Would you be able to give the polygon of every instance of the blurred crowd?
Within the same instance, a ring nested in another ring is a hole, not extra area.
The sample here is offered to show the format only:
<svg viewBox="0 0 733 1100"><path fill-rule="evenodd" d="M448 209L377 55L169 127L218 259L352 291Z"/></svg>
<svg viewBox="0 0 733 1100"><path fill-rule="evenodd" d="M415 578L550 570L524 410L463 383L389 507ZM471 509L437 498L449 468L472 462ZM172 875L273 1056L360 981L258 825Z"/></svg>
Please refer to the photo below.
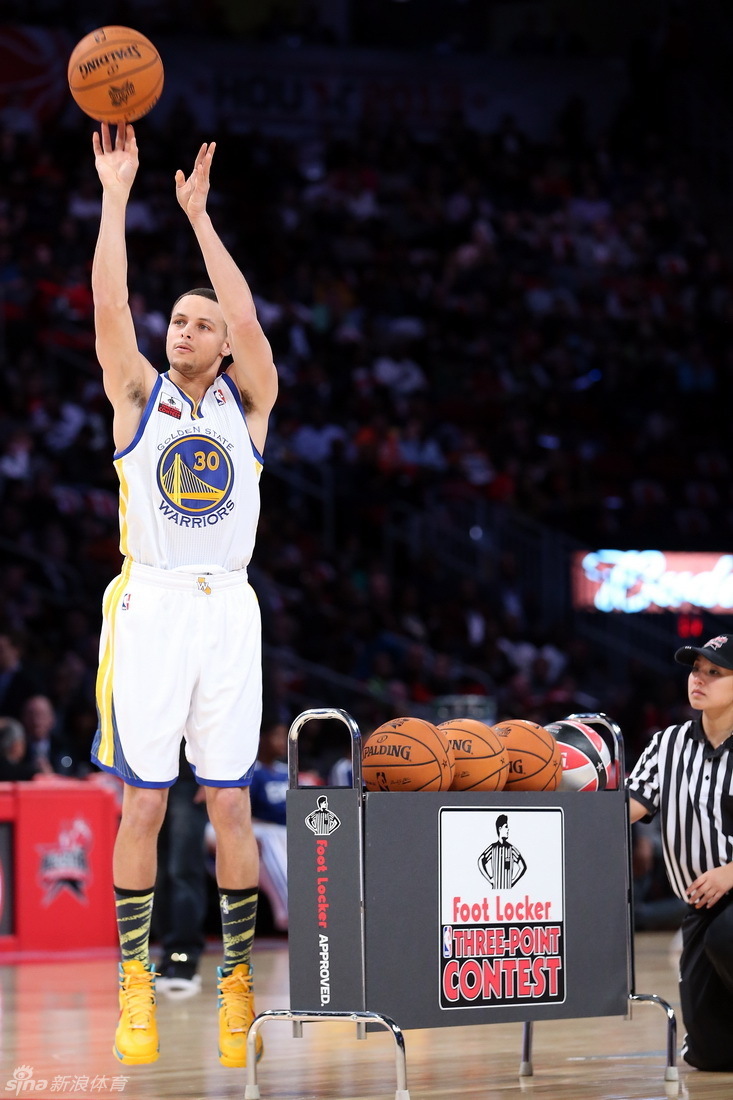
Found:
<svg viewBox="0 0 733 1100"><path fill-rule="evenodd" d="M733 531L729 431L733 281L729 264L693 193L677 151L631 101L606 133L590 134L583 100L571 99L545 141L532 140L510 115L490 134L475 132L454 116L434 138L416 137L398 119L380 129L365 120L354 135L311 134L295 141L256 132L200 134L182 102L162 132L146 121L138 126L141 166L128 212L131 302L142 352L161 367L168 310L177 293L201 283L203 273L174 199L173 171L190 164L201 141L216 138L211 214L250 280L282 381L264 457L281 475L262 478L263 514L251 578L262 603L267 651L267 706L289 722L295 700L314 697L302 662L328 669L365 689L353 702L366 725L453 694L491 695L499 715L550 721L574 710L603 709L627 730L634 758L652 730L686 712L678 682L639 669L616 683L603 654L574 635L571 621L537 622L531 588L510 554L499 554L488 576L458 576L432 553L385 561L382 530L395 504L424 511L463 500L520 513L588 544L656 547L718 550ZM88 119L74 117L42 130L15 104L0 113L0 353L4 390L0 424L0 714L15 721L2 735L17 756L19 724L28 742L16 763L83 775L96 718L93 689L102 592L119 567L117 499L109 415L94 354L89 273L101 208ZM311 497L293 486L327 471L333 527L315 521Z"/></svg>

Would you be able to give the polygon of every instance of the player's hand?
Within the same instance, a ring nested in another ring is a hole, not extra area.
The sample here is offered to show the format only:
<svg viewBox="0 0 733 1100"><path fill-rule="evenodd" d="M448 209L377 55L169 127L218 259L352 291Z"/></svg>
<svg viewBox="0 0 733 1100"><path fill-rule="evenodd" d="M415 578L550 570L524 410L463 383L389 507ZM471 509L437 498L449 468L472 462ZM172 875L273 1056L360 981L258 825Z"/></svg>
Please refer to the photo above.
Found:
<svg viewBox="0 0 733 1100"><path fill-rule="evenodd" d="M716 904L727 893L733 888L733 866L728 865L721 867L717 867L705 872L696 879L687 890L688 901L696 908L709 908Z"/></svg>
<svg viewBox="0 0 733 1100"><path fill-rule="evenodd" d="M95 157L95 166L105 191L118 190L128 196L138 169L138 150L133 125L121 123L117 125L113 142L112 132L108 123L101 123L101 133L93 132L93 146Z"/></svg>
<svg viewBox="0 0 733 1100"><path fill-rule="evenodd" d="M178 169L175 175L176 193L177 200L190 219L194 218L198 215L205 213L209 187L210 169L216 146L215 142L203 144L198 152L192 173L187 179L182 170Z"/></svg>

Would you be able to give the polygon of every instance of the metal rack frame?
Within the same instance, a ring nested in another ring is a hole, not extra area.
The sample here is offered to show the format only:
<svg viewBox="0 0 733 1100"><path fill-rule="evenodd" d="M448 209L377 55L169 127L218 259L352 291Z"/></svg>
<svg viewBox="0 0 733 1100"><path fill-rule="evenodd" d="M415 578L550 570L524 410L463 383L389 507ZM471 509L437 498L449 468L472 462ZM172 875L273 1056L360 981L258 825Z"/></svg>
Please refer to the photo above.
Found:
<svg viewBox="0 0 733 1100"><path fill-rule="evenodd" d="M354 1002L359 1002L354 1009L297 1009L267 1010L257 1015L249 1032L245 1100L259 1100L260 1092L257 1082L256 1037L262 1026L272 1020L291 1021L294 1038L302 1037L303 1023L330 1021L355 1023L358 1039L366 1039L368 1031L381 1028L388 1030L394 1039L396 1078L395 1100L409 1100L404 1034L391 1016L369 1010L367 1003L367 957L365 867L365 803L370 796L364 794L362 780L362 736L357 724L348 712L339 709L319 708L305 711L294 720L288 734L289 791L304 790L299 787L298 738L306 723L316 720L339 720L346 726L351 740L352 788L312 788L310 792L328 791L333 800L339 791L346 791L357 811L354 815L352 842L358 865L353 871L348 890L351 902L350 918L359 938L359 949L351 978ZM635 966L632 929L632 913L631 834L627 811L625 815L626 927L627 1009L626 1018L630 1018L632 1004L644 1002L656 1004L665 1012L667 1020L667 1046L664 1078L674 1092L678 1079L676 1060L676 1018L673 1008L658 995L638 993L635 988ZM567 717L597 728L607 743L622 782L625 774L623 738L619 726L603 713L575 713ZM534 1020L524 1020L519 1077L533 1076L532 1051ZM467 1020L461 1016L455 1020L455 1025L483 1022ZM628 811L628 795L624 792L625 806ZM376 797L387 797L381 791ZM291 875L289 855L289 881Z"/></svg>

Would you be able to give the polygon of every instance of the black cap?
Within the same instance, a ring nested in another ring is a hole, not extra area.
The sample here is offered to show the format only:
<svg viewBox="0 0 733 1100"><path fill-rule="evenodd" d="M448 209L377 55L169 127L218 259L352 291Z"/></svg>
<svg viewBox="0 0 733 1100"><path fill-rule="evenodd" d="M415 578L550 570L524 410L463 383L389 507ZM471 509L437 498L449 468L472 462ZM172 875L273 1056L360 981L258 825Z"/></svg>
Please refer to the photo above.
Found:
<svg viewBox="0 0 733 1100"><path fill-rule="evenodd" d="M680 664L692 666L698 656L704 657L717 666L733 670L733 635L722 634L714 637L708 641L701 647L685 646L676 651L675 660Z"/></svg>

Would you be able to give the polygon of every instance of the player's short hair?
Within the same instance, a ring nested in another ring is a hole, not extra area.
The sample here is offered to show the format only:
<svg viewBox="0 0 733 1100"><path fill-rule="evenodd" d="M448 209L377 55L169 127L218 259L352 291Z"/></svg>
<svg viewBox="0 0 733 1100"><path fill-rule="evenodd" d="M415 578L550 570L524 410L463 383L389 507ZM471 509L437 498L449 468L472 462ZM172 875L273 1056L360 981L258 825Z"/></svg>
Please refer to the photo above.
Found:
<svg viewBox="0 0 733 1100"><path fill-rule="evenodd" d="M213 289L206 287L200 287L187 290L179 295L173 304L171 312L175 309L176 305L180 302L182 298L190 295L194 295L203 297L218 303L218 299Z"/></svg>

